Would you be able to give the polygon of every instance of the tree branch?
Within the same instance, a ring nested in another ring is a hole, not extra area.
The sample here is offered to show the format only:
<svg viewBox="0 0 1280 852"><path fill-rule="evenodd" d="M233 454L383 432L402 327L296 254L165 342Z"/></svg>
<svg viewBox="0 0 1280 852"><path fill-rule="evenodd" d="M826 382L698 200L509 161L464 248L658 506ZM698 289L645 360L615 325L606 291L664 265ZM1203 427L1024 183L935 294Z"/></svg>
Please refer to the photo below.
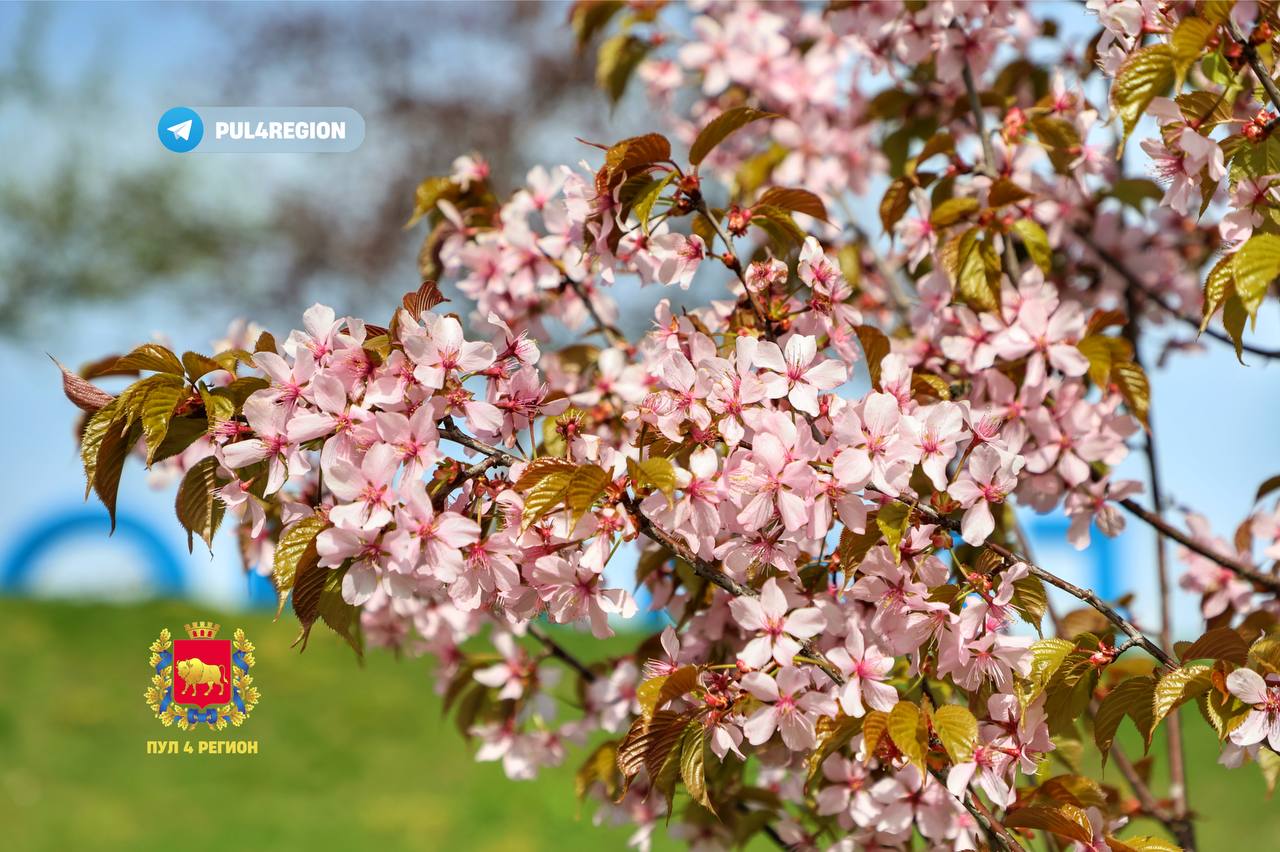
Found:
<svg viewBox="0 0 1280 852"><path fill-rule="evenodd" d="M627 338L616 328L603 319L583 284L566 274L562 274L562 283L571 288L578 297L582 301L588 312L597 325L600 331L613 346L625 349L629 346Z"/></svg>
<svg viewBox="0 0 1280 852"><path fill-rule="evenodd" d="M1107 249L1100 245L1086 232L1077 229L1072 232L1085 245L1107 266L1123 279L1127 286L1140 292L1143 298L1158 307L1171 317L1196 329L1198 334L1203 334L1228 345L1237 345L1230 337L1212 328L1207 327L1201 332L1200 321L1185 315L1166 301L1162 295L1150 289L1119 259ZM1280 359L1280 350L1269 349L1242 342L1241 347L1242 351L1270 359Z"/></svg>
<svg viewBox="0 0 1280 852"><path fill-rule="evenodd" d="M1280 90L1270 74L1258 53L1256 46L1243 33L1236 22L1229 18L1228 22L1233 39L1241 46L1244 57L1265 91L1273 106L1280 111Z"/></svg>
<svg viewBox="0 0 1280 852"><path fill-rule="evenodd" d="M1165 731L1168 754L1169 790L1173 803L1173 815L1168 825L1178 839L1185 852L1194 852L1196 845L1194 828L1187 816L1189 811L1184 749L1178 712L1175 708L1169 715ZM1172 647L1173 624L1170 575L1164 535L1157 527L1155 534L1155 544L1160 623L1159 642L1164 647ZM1156 516L1163 521L1162 512L1165 504L1156 453L1155 443L1154 412L1149 412L1143 449L1147 465L1150 488ZM1141 366L1140 333L1137 319L1135 291L1129 289L1127 303L1129 317L1123 332L1132 346L1135 363Z"/></svg>
<svg viewBox="0 0 1280 852"><path fill-rule="evenodd" d="M758 597L758 591L733 579L712 563L697 556L687 544L653 522L641 509L639 500L632 495L627 494L622 497L622 503L636 520L637 527L649 538L665 546L690 565L696 574L713 583L735 597ZM500 459L502 463L510 465L525 461L501 449L488 445L463 432L451 421L443 421L439 428L439 435L487 456ZM813 640L802 643L804 651L827 676L837 684L843 685L844 677L816 646Z"/></svg>
<svg viewBox="0 0 1280 852"><path fill-rule="evenodd" d="M1000 556L1009 564L1020 563L1026 564L1031 574L1082 601L1097 611L1144 650L1169 668L1177 668L1178 664L1170 654L1150 639L1135 625L1120 614L1091 590L1077 586L1038 566L1028 557L1011 550L995 542L988 541L983 546ZM882 494L905 504L929 518L933 522L952 532L960 532L961 524L944 516L928 507L911 503L899 497L888 495L869 486L866 491Z"/></svg>
<svg viewBox="0 0 1280 852"><path fill-rule="evenodd" d="M1117 502L1125 509L1175 542L1250 581L1259 587L1274 594L1280 594L1280 577L1265 574L1250 566L1246 566L1211 549L1193 539L1185 533L1169 524L1157 515L1129 498L1125 498Z"/></svg>
<svg viewBox="0 0 1280 852"><path fill-rule="evenodd" d="M995 169L995 152L985 126L985 118L980 98L970 66L967 59L962 70L962 74L975 124L975 128L981 142L984 161L978 167L979 172L994 181L1000 176ZM1015 287L1021 279L1021 270L1010 234L1004 234L1004 259L1006 268Z"/></svg>

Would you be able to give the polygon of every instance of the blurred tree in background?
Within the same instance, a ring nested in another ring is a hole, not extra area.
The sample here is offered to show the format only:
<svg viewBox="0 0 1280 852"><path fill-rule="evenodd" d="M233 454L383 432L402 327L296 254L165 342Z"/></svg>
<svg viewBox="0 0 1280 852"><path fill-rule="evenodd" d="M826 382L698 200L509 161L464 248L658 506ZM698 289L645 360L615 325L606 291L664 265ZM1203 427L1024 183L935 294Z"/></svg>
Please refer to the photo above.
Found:
<svg viewBox="0 0 1280 852"><path fill-rule="evenodd" d="M573 159L563 135L547 131L568 125L592 134L601 129L601 96L593 90L591 66L562 49L567 3L434 3L375 5L317 4L170 7L164 10L211 29L223 67L203 69L190 86L214 93L223 105L349 105L364 115L369 131L354 169L317 154L243 165L264 172L261 198L210 198L199 183L200 160L142 148L132 162L101 152L101 133L54 135L40 151L45 167L5 170L0 190L0 334L17 337L49 320L48 306L115 301L161 291L176 304L211 276L235 285L242 310L276 309L286 314L322 295L362 288L370 298L411 288L420 237L401 229L413 209L413 189L424 174L447 172L454 157L475 148L489 158L496 186L508 186L547 154ZM131 114L137 82L117 72L119 30L98 33L94 58L68 80L55 79L56 57L85 46L68 44L56 28L62 10L30 4L20 10L12 49L0 62L0 113L10 128L95 126L92 117L121 112L146 129L135 138L154 144L150 114ZM157 68L151 71L156 91L188 83Z"/></svg>

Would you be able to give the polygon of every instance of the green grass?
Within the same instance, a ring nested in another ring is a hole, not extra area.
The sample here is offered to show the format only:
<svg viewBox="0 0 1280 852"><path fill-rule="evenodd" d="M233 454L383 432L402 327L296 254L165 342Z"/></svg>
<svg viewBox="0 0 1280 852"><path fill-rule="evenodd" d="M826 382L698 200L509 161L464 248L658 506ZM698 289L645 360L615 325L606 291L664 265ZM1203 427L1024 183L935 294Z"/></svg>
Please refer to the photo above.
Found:
<svg viewBox="0 0 1280 852"><path fill-rule="evenodd" d="M374 652L361 668L341 641L318 629L304 656L289 648L297 629L287 618L275 625L263 613L227 615L176 602L120 607L0 599L0 674L0 848L20 850L231 850L244 848L422 850L484 850L504 852L622 849L629 830L593 827L589 805L580 816L573 792L573 769L583 756L571 750L565 767L545 772L536 782L510 783L496 764L477 764L433 693L427 663ZM184 621L217 619L225 633L241 625L258 647L254 673L264 697L243 728L223 734L188 734L159 725L141 698L148 681L148 646L163 626L180 636ZM1197 718L1188 723L1192 802L1203 815L1201 849L1217 850L1274 845L1280 837L1280 807L1266 800L1256 767L1229 772L1215 764L1216 744ZM261 751L257 756L147 755L147 739L256 738ZM577 635L565 638L587 659L605 654L599 642ZM658 829L657 849L674 848Z"/></svg>

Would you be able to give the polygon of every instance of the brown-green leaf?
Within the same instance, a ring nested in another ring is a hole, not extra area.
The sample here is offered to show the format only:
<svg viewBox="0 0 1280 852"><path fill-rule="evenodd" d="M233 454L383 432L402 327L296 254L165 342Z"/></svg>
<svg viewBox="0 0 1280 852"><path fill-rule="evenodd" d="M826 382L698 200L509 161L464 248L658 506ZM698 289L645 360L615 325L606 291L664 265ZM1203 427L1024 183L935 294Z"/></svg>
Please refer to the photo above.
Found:
<svg viewBox="0 0 1280 852"><path fill-rule="evenodd" d="M740 106L726 110L711 121L699 132L691 147L689 160L692 165L698 166L710 152L732 134L748 124L758 120L776 118L776 114L762 111L751 107Z"/></svg>
<svg viewBox="0 0 1280 852"><path fill-rule="evenodd" d="M212 540L223 518L225 507L217 492L226 482L217 475L219 464L215 457L210 456L201 460L191 467L180 484L175 501L175 510L178 518L188 535L189 552L194 549L194 535L199 535L211 551Z"/></svg>

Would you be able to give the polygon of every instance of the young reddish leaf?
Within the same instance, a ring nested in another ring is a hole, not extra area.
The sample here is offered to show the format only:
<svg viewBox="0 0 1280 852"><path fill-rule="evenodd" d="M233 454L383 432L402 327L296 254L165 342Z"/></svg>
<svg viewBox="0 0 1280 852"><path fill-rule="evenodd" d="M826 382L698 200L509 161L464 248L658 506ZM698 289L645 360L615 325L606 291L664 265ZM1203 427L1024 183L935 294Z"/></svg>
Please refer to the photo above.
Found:
<svg viewBox="0 0 1280 852"><path fill-rule="evenodd" d="M898 178L889 185L880 203L879 212L882 226L886 233L892 233L894 227L910 207L911 203L911 191L914 185L908 178Z"/></svg>
<svg viewBox="0 0 1280 852"><path fill-rule="evenodd" d="M888 337L879 329L873 326L865 325L858 325L855 330L864 353L873 389L880 390L881 363L884 357L890 354L891 348Z"/></svg>
<svg viewBox="0 0 1280 852"><path fill-rule="evenodd" d="M819 196L807 190L795 188L771 187L764 192L755 203L759 206L770 206L793 212L805 214L824 222L828 222L828 215L825 205Z"/></svg>
<svg viewBox="0 0 1280 852"><path fill-rule="evenodd" d="M1092 832L1086 814L1082 809L1066 804L1050 807L1035 805L1016 809L1008 812L1003 822L1006 828L1026 828L1043 830L1064 838L1086 844L1092 842Z"/></svg>
<svg viewBox="0 0 1280 852"><path fill-rule="evenodd" d="M138 407L147 453L147 466L151 465L155 456L166 436L176 407L187 395L186 389L180 384L165 384L155 386L148 391Z"/></svg>
<svg viewBox="0 0 1280 852"><path fill-rule="evenodd" d="M96 412L112 401L114 397L91 383L77 374L71 372L54 358L50 357L61 372L62 377L64 396L80 409L91 414Z"/></svg>
<svg viewBox="0 0 1280 852"><path fill-rule="evenodd" d="M776 118L778 114L761 111L751 107L739 106L724 111L704 127L699 133L691 146L689 160L692 165L698 166L714 148L735 132L748 124L758 120Z"/></svg>
<svg viewBox="0 0 1280 852"><path fill-rule="evenodd" d="M1180 651L1179 656L1182 662L1199 659L1226 660L1237 665L1246 665L1249 648L1239 632L1229 627L1221 627L1210 630Z"/></svg>

